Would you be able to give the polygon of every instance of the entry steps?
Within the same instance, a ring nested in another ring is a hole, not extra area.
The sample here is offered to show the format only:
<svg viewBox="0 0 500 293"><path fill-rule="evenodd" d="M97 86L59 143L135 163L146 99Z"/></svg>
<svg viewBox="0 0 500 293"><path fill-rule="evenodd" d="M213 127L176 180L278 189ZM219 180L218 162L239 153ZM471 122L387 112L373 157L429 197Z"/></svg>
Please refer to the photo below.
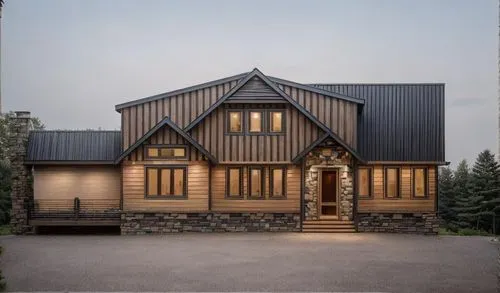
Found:
<svg viewBox="0 0 500 293"><path fill-rule="evenodd" d="M302 232L311 233L350 233L357 232L353 221L331 220L309 220L307 221L303 221L303 225Z"/></svg>

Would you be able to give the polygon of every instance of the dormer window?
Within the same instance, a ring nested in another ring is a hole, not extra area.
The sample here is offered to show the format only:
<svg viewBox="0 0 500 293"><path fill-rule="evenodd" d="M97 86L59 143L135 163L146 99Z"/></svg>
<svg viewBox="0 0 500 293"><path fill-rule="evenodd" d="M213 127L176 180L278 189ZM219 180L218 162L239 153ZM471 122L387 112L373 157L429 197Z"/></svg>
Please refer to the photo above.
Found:
<svg viewBox="0 0 500 293"><path fill-rule="evenodd" d="M270 130L268 130L272 133L282 133L284 128L283 125L283 120L284 122L283 115L283 111L270 111Z"/></svg>
<svg viewBox="0 0 500 293"><path fill-rule="evenodd" d="M232 133L241 133L242 131L242 112L240 111L230 111L228 112L229 126L229 132Z"/></svg>
<svg viewBox="0 0 500 293"><path fill-rule="evenodd" d="M259 133L263 131L263 129L262 124L263 126L262 112L254 111L250 111L249 114L249 132L252 133Z"/></svg>

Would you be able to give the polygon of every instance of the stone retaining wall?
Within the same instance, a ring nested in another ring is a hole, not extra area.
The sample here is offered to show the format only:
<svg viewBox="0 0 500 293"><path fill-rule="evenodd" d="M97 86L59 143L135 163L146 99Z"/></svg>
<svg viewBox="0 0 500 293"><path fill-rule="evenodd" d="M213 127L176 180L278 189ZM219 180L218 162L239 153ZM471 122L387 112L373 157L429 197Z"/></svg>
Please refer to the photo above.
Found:
<svg viewBox="0 0 500 293"><path fill-rule="evenodd" d="M121 215L121 234L126 235L149 234L158 234L182 232L300 232L300 213L196 213L154 213L128 212Z"/></svg>
<svg viewBox="0 0 500 293"><path fill-rule="evenodd" d="M358 232L374 232L397 233L424 234L430 234L434 235L438 233L439 229L439 220L435 213L361 213L357 215L358 221Z"/></svg>

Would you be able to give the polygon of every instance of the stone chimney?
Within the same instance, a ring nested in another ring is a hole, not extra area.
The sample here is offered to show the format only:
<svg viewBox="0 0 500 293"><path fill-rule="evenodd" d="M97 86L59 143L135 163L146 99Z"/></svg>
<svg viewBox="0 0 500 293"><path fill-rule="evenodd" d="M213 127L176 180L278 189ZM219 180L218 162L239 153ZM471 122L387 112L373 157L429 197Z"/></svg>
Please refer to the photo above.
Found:
<svg viewBox="0 0 500 293"><path fill-rule="evenodd" d="M24 164L26 156L28 139L30 124L30 112L24 111L17 111L12 119L11 124L10 135L8 144L10 156L12 186L11 197L12 204L11 219L11 229L13 234L24 234L32 231L32 227L29 226L28 211L28 204L33 197L31 187L29 186L30 168Z"/></svg>

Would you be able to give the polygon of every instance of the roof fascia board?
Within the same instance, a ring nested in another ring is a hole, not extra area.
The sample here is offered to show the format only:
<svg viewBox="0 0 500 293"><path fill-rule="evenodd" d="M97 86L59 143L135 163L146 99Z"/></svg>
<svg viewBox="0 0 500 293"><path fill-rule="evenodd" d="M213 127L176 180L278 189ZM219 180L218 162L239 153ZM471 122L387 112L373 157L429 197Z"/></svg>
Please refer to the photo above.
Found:
<svg viewBox="0 0 500 293"><path fill-rule="evenodd" d="M292 163L295 164L297 164L303 157L318 145L330 136L329 133L326 133L320 137L297 155L296 157L292 159Z"/></svg>
<svg viewBox="0 0 500 293"><path fill-rule="evenodd" d="M176 90L147 97L119 104L115 106L115 110L119 113L121 109L136 105L161 99L174 96L201 89L223 83L231 81L240 79L249 73L242 73L236 75L216 80L196 85Z"/></svg>

